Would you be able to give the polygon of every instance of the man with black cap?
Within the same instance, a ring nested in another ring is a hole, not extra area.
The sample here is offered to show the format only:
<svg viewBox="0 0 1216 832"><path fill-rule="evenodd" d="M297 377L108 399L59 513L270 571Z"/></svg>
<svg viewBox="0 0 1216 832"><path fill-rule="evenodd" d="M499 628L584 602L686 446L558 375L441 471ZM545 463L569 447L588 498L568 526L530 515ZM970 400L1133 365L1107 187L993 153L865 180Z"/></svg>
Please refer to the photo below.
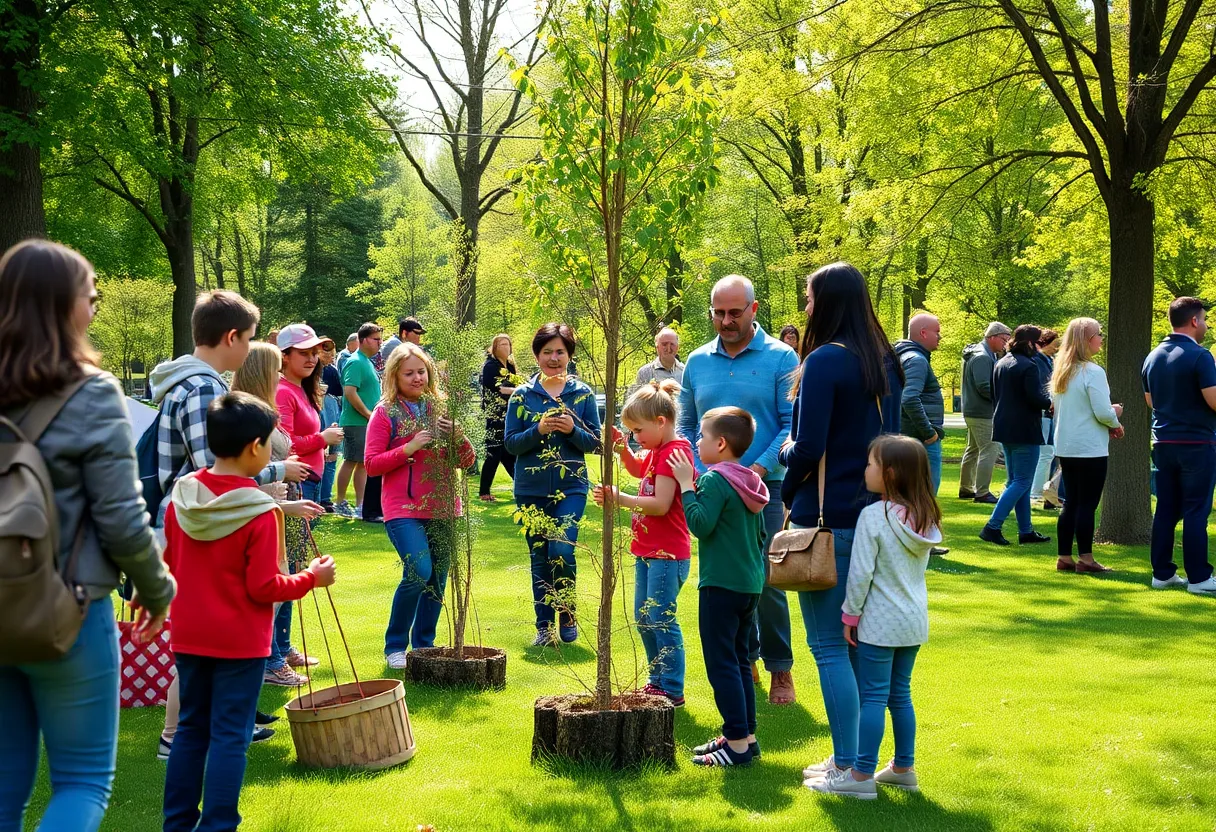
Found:
<svg viewBox="0 0 1216 832"><path fill-rule="evenodd" d="M385 362L396 347L405 342L421 345L421 337L426 331L416 317L410 316L399 320L398 334L386 341L382 347L380 355Z"/></svg>
<svg viewBox="0 0 1216 832"><path fill-rule="evenodd" d="M1003 355L1012 336L1012 331L1003 323L995 320L987 327L983 341L969 345L964 349L961 392L963 416L967 427L967 441L961 463L959 499L972 499L978 503L995 504L997 499L990 490L993 471L999 452L999 445L992 441L992 425L994 410L992 387L993 372L996 361Z"/></svg>

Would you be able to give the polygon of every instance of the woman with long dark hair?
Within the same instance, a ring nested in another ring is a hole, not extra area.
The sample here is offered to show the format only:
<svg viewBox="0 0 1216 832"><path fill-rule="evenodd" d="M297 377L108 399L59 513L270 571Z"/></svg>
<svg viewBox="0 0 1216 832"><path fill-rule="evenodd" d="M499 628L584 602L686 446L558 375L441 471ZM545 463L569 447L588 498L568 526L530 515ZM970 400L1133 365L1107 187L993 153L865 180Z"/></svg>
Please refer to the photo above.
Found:
<svg viewBox="0 0 1216 832"><path fill-rule="evenodd" d="M994 507L991 516L979 535L982 540L1002 546L1010 545L1002 532L1002 526L1011 511L1016 513L1020 544L1047 543L1051 538L1033 530L1030 493L1042 446L1045 442L1042 424L1043 413L1052 407L1037 355L1041 329L1031 325L1021 325L1015 329L1007 354L995 365L992 386L994 403L992 440L1002 443L1007 474L1006 486Z"/></svg>
<svg viewBox="0 0 1216 832"><path fill-rule="evenodd" d="M490 488L500 464L513 480L515 469L515 457L507 452L503 443L507 403L520 382L514 358L512 341L509 335L501 333L494 337L489 348L480 374L481 398L485 421L485 457L480 477L480 499L484 502L496 502Z"/></svg>
<svg viewBox="0 0 1216 832"><path fill-rule="evenodd" d="M161 630L175 587L152 533L139 482L132 435L122 388L114 377L95 368L97 357L85 335L99 302L92 265L76 251L48 241L29 240L12 247L0 260L0 414L30 434L39 434L37 421L47 424L34 441L49 473L58 521L56 558L62 579L77 588L81 617L75 641L65 654L43 660L0 665L0 707L6 727L0 734L0 829L20 829L37 774L40 743L46 746L52 796L38 826L42 829L98 830L109 800L115 770L118 726L120 653L112 597L122 572L134 583L137 612L133 638L146 643ZM21 652L11 633L0 633L6 651ZM1 442L19 442L8 427L0 427ZM11 592L15 575L8 573L2 587Z"/></svg>
<svg viewBox="0 0 1216 832"><path fill-rule="evenodd" d="M787 468L781 498L789 511L792 528L828 527L833 531L838 581L833 589L798 593L809 644L818 669L833 745L832 757L803 771L807 788L850 795L851 769L856 763L860 706L853 651L844 638L841 617L855 526L862 509L877 498L864 487L870 443L881 433L898 433L903 374L891 344L875 314L865 279L857 269L844 262L821 267L807 279L807 324L803 342L803 362L797 379L792 431L779 459Z"/></svg>

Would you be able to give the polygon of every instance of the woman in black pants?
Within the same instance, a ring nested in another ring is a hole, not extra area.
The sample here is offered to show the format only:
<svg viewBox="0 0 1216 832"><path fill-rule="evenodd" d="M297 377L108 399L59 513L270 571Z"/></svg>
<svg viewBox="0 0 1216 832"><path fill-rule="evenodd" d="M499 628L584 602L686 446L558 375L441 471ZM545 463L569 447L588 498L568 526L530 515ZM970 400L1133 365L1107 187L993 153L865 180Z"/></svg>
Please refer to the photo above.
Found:
<svg viewBox="0 0 1216 832"><path fill-rule="evenodd" d="M1093 541L1096 513L1101 497L1107 472L1108 442L1111 437L1120 438L1124 433L1119 421L1123 406L1111 403L1105 371L1091 359L1102 348L1103 338L1100 324L1092 318L1077 318L1068 324L1054 368L1050 385L1055 411L1055 449L1061 468L1066 498L1057 526L1058 553L1057 570L1085 573L1107 572L1111 570L1093 559ZM1078 561L1073 560L1072 545L1076 538Z"/></svg>
<svg viewBox="0 0 1216 832"><path fill-rule="evenodd" d="M485 417L485 458L480 477L480 499L484 502L496 502L490 490L500 463L510 477L514 478L515 457L506 452L503 442L505 416L507 403L519 382L511 338L505 334L497 334L487 351L487 357L481 372L482 406Z"/></svg>

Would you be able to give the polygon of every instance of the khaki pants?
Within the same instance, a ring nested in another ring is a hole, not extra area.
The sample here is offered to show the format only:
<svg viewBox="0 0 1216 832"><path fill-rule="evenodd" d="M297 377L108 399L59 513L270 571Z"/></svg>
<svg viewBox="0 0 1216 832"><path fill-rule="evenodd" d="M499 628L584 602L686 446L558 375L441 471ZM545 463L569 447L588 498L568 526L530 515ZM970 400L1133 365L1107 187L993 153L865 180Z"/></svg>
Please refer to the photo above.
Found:
<svg viewBox="0 0 1216 832"><path fill-rule="evenodd" d="M964 417L968 431L966 446L962 458L960 476L960 491L972 491L977 498L991 494L991 483L994 469L1000 449L998 444L992 441L992 419Z"/></svg>

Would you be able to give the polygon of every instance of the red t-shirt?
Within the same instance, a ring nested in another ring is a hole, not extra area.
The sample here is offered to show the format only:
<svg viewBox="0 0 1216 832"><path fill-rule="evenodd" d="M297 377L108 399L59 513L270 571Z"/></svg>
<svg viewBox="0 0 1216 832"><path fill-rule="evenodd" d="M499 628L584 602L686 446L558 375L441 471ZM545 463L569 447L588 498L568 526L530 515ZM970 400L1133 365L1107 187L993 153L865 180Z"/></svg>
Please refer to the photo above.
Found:
<svg viewBox="0 0 1216 832"><path fill-rule="evenodd" d="M207 542L188 537L177 522L176 507L171 502L165 515L165 560L177 582L177 593L171 604L170 642L173 652L227 659L264 658L270 656L274 602L302 599L314 586L312 572L285 575L279 571L280 529L275 510L261 514L228 536ZM197 472L200 483L217 496L238 488L257 488L253 479L235 476L216 476L208 468Z"/></svg>
<svg viewBox="0 0 1216 832"><path fill-rule="evenodd" d="M680 489L677 484L676 492L668 512L661 516L650 516L635 512L632 519L633 537L630 551L638 557L682 560L691 558L691 537L685 517ZM669 459L674 452L683 451L690 459L694 458L691 444L685 439L677 438L651 451L645 451L641 456L642 473L638 493L639 497L651 497L655 495L655 481L657 476L665 476L675 480Z"/></svg>

